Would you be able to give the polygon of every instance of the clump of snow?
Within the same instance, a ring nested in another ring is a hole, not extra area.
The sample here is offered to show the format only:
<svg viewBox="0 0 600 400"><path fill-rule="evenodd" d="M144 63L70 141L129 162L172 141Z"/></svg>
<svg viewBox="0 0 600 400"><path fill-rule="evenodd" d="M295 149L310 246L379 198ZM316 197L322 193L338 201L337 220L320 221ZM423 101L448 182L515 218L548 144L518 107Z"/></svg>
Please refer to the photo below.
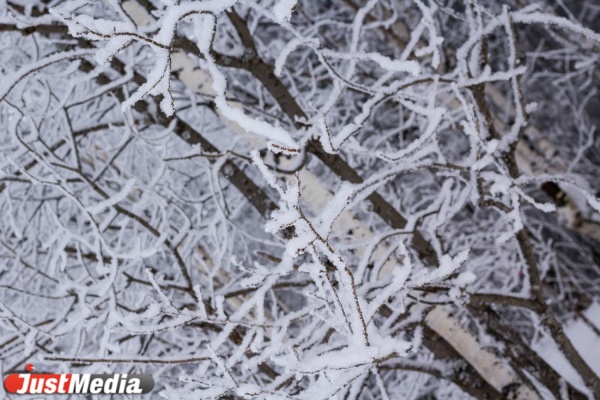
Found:
<svg viewBox="0 0 600 400"><path fill-rule="evenodd" d="M527 114L530 114L534 112L538 109L538 103L536 102L531 102L527 104L526 103L525 110Z"/></svg>
<svg viewBox="0 0 600 400"><path fill-rule="evenodd" d="M297 0L278 0L277 4L274 6L273 11L275 18L279 22L289 21L296 5Z"/></svg>

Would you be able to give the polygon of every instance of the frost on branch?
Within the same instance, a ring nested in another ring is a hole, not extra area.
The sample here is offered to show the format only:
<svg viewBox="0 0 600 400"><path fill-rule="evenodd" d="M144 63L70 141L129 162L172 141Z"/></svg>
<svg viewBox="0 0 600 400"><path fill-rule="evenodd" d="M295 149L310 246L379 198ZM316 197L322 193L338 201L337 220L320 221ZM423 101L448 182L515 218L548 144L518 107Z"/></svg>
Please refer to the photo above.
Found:
<svg viewBox="0 0 600 400"><path fill-rule="evenodd" d="M81 373L151 373L157 384L152 398L363 399L600 398L598 335L598 244L600 233L598 111L599 9L590 2L570 0L535 3L488 0L297 0L218 0L36 1L12 0L0 3L0 251L0 353L4 371L19 371L29 361L42 371Z"/></svg>

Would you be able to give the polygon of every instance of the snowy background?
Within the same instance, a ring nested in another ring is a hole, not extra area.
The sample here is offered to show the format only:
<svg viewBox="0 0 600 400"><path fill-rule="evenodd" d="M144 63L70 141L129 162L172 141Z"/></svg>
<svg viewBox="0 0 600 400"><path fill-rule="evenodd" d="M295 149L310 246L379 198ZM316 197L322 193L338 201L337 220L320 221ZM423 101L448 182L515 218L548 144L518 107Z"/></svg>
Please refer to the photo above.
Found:
<svg viewBox="0 0 600 400"><path fill-rule="evenodd" d="M3 377L32 363L40 373L150 373L157 385L149 398L378 399L600 399L600 109L600 6L591 0L298 0L101 0L0 0L0 365Z"/></svg>

